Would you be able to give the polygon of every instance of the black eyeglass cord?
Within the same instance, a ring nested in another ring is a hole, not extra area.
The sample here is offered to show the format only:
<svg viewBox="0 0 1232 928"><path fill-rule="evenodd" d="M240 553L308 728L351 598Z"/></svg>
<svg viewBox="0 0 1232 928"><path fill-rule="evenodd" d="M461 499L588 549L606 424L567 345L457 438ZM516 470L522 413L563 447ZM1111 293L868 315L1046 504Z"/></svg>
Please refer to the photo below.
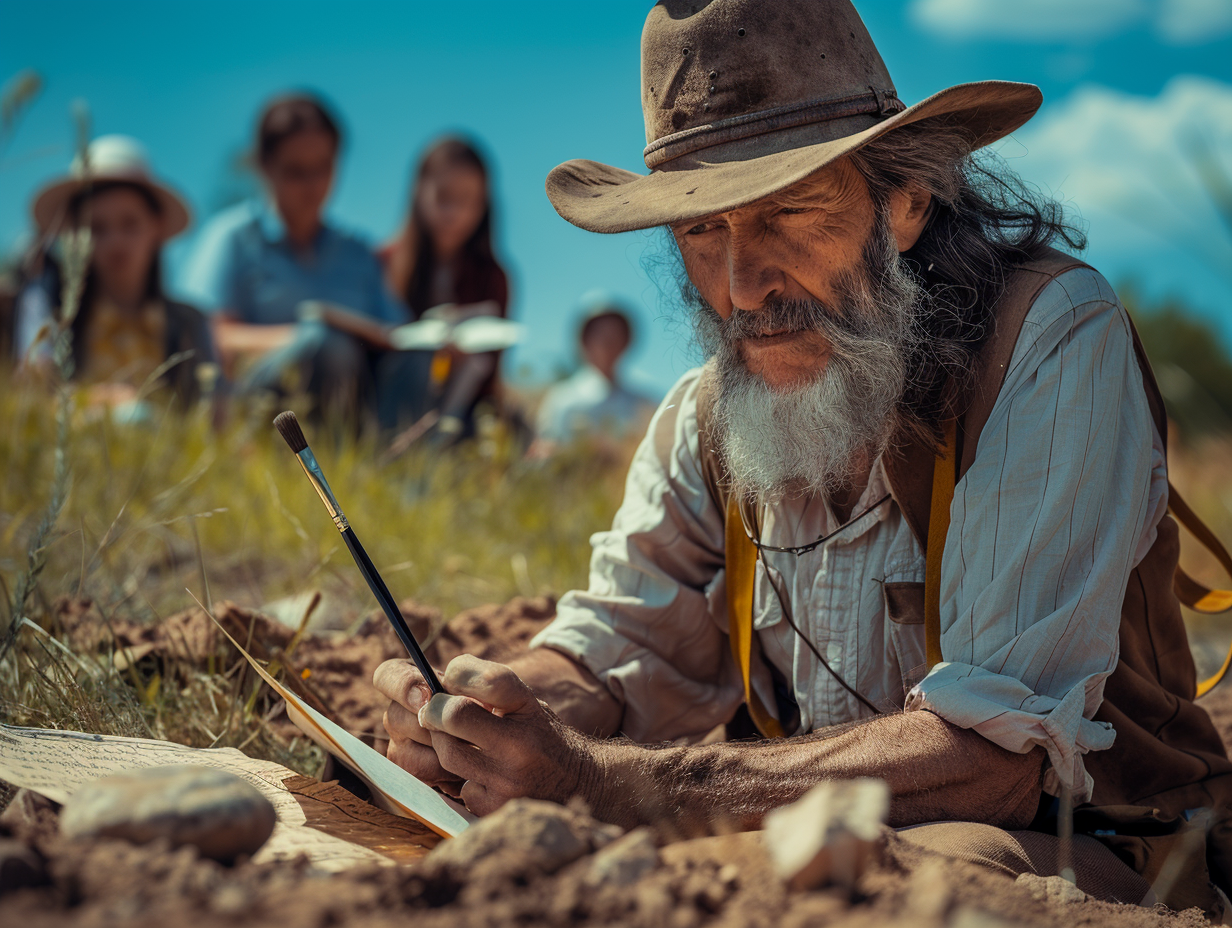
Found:
<svg viewBox="0 0 1232 928"><path fill-rule="evenodd" d="M769 565L765 564L765 573L778 602L781 614L789 626L806 645L821 665L844 689L864 706L875 714L879 715L884 713L852 686L831 666L808 636L803 633L795 623L782 591L771 572ZM764 545L750 535L750 539L760 552L793 553L798 557L820 546L890 499L891 495L887 493L884 497L834 531L807 545L795 547L779 547ZM756 528L760 536L760 524Z"/></svg>

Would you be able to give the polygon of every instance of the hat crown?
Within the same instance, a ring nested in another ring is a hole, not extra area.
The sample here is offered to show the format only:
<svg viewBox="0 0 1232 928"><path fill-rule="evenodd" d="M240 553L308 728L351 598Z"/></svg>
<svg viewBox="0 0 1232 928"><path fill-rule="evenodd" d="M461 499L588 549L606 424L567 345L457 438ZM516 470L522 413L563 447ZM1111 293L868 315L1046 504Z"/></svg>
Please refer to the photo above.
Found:
<svg viewBox="0 0 1232 928"><path fill-rule="evenodd" d="M85 161L79 153L71 162L69 174L75 178L84 178L88 174L95 177L102 176L131 177L138 180L147 180L152 177L147 154L143 145L134 138L121 135L107 135L98 137L89 143Z"/></svg>
<svg viewBox="0 0 1232 928"><path fill-rule="evenodd" d="M648 16L642 35L642 99L648 147L646 154L647 167L655 168L679 153L681 137L695 139L688 151L705 146L710 127L725 127L729 139L732 120L746 124L745 135L774 130L794 113L831 102L860 98L869 104L863 111L888 116L902 108L887 69L851 0L660 0ZM776 125L760 125L767 114Z"/></svg>

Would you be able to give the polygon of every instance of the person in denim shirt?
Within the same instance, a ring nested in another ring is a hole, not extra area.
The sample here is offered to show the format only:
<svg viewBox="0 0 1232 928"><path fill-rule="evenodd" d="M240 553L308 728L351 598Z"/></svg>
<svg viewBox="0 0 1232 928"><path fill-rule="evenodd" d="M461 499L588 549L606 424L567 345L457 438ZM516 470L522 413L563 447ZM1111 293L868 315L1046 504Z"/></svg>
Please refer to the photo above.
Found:
<svg viewBox="0 0 1232 928"><path fill-rule="evenodd" d="M318 411L350 414L377 407L384 427L395 426L403 409L413 405L416 379L407 375L414 360L390 351L381 333L408 319L406 310L385 288L379 262L365 242L326 223L322 214L332 186L341 140L339 125L319 101L305 95L279 98L266 107L258 127L257 160L269 194L266 201L240 203L215 216L202 231L184 276L183 289L212 315L219 352L228 372L248 362L238 381L242 392L306 390L318 403ZM342 327L335 323L339 317L350 321Z"/></svg>

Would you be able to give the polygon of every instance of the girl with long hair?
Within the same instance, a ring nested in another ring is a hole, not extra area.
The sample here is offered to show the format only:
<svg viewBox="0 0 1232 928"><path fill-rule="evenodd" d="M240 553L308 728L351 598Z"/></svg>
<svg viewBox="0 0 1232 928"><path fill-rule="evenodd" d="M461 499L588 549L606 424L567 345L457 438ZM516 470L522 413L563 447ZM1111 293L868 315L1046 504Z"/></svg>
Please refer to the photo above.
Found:
<svg viewBox="0 0 1232 928"><path fill-rule="evenodd" d="M506 317L509 297L507 275L495 255L492 244L493 210L488 166L473 144L450 136L435 143L424 153L417 167L407 220L397 238L383 251L389 288L406 303L414 320L429 314L457 321L480 315ZM449 441L471 432L474 410L481 400L497 397L499 352L467 354L448 349L432 367L440 440Z"/></svg>

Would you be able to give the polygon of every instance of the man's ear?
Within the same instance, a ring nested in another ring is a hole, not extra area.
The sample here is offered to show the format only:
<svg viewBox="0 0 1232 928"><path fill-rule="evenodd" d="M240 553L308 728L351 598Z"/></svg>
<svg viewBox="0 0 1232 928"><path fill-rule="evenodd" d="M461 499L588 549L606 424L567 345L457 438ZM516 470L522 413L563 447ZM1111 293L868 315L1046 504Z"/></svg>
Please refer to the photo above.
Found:
<svg viewBox="0 0 1232 928"><path fill-rule="evenodd" d="M922 233L931 211L932 197L930 193L921 187L907 187L895 191L891 194L889 202L889 217L890 229L895 238L899 253L909 251L916 243Z"/></svg>

